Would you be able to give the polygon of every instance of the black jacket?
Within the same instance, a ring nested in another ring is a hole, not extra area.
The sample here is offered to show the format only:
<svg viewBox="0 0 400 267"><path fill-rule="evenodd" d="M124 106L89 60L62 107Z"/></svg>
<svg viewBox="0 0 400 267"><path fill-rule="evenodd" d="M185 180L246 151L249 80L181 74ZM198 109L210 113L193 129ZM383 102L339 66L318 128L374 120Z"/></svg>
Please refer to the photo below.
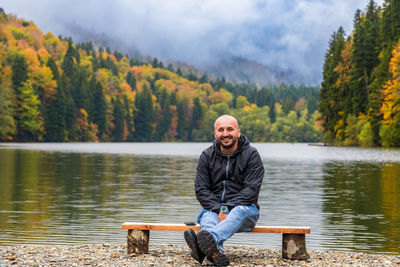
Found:
<svg viewBox="0 0 400 267"><path fill-rule="evenodd" d="M218 212L222 203L231 209L236 206L241 205L249 205L254 204L259 208L257 203L260 189L264 174L264 168L259 154L256 148L252 147L246 137L241 135L238 140L238 148L232 155L226 155L221 152L219 143L215 140L213 145L203 151L199 159L195 181L195 186L196 196L202 207L208 210Z"/></svg>

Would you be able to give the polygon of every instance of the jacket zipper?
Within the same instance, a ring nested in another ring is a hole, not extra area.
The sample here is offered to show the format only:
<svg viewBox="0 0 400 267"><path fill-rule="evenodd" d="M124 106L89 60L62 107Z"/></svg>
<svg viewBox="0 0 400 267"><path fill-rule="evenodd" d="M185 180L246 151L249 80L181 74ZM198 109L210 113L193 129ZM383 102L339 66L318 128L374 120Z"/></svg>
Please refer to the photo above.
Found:
<svg viewBox="0 0 400 267"><path fill-rule="evenodd" d="M225 200L226 184L226 180L228 179L228 175L230 162L230 156L228 156L227 159L228 159L226 167L226 178L223 182L223 190L221 198L221 201L224 202Z"/></svg>

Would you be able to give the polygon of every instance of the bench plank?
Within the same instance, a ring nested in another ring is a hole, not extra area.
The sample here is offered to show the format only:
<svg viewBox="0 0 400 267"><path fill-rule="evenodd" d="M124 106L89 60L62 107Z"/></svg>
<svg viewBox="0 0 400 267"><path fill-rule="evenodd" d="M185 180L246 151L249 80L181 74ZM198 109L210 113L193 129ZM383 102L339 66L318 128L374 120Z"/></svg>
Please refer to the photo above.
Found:
<svg viewBox="0 0 400 267"><path fill-rule="evenodd" d="M197 231L201 229L199 225L192 226L188 226L184 224L175 224L153 223L148 223L144 224L144 223L127 222L122 224L122 229L133 230L151 230L174 231L184 231L190 228ZM250 232L259 233L272 233L293 234L310 234L310 227L304 227L282 226L257 226Z"/></svg>

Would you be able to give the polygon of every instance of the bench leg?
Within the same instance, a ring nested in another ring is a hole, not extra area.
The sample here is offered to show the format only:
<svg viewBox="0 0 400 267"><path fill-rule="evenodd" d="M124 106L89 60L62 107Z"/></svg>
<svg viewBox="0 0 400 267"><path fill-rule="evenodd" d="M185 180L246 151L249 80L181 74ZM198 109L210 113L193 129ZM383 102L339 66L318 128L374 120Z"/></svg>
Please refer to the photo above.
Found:
<svg viewBox="0 0 400 267"><path fill-rule="evenodd" d="M130 254L141 254L148 253L150 231L148 230L128 230L127 243L127 253Z"/></svg>
<svg viewBox="0 0 400 267"><path fill-rule="evenodd" d="M282 245L282 257L286 259L297 260L306 260L310 258L310 257L306 250L305 234L283 234Z"/></svg>

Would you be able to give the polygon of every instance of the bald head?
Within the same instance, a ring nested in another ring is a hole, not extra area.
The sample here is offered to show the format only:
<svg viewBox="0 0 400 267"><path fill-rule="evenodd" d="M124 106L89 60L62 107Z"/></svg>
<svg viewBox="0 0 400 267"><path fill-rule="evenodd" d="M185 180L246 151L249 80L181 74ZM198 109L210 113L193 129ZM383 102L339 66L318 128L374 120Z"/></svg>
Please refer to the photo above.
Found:
<svg viewBox="0 0 400 267"><path fill-rule="evenodd" d="M214 127L216 131L216 126L221 122L226 122L233 123L233 124L237 130L239 128L237 119L234 117L230 115L224 114L226 115L223 115L217 118L214 124Z"/></svg>

